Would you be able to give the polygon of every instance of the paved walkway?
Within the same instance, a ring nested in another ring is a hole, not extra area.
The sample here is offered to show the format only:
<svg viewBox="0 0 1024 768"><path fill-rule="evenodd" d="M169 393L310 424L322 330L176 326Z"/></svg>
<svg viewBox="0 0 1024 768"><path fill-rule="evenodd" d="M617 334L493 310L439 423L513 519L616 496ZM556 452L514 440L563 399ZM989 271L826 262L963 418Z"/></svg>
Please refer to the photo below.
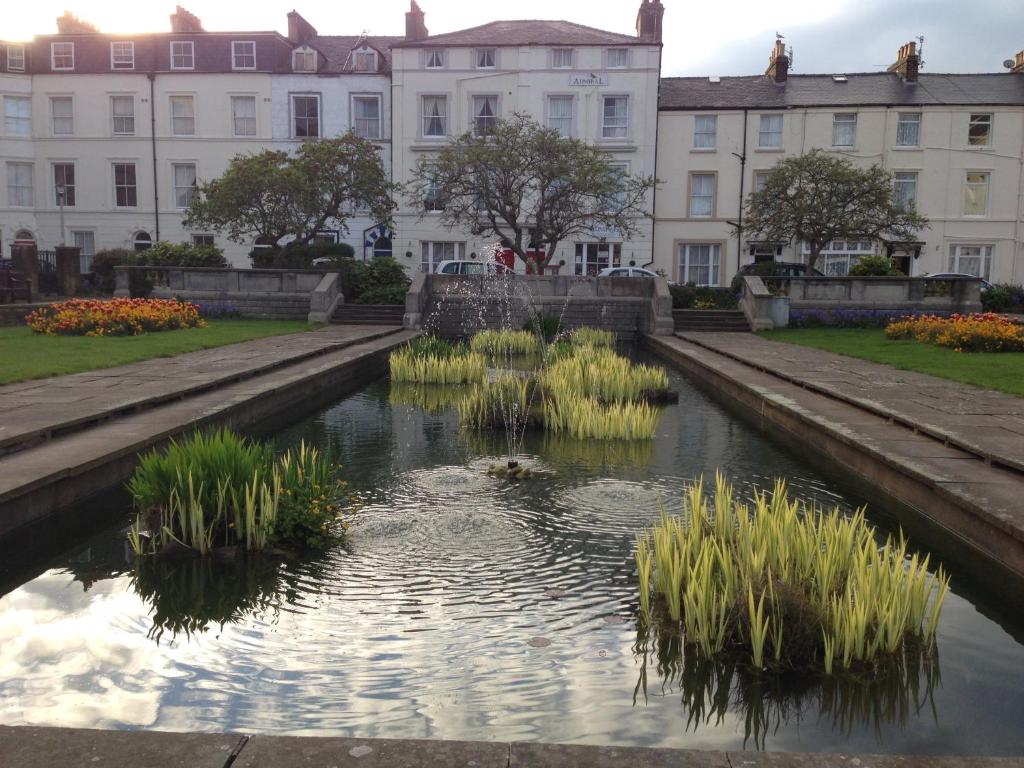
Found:
<svg viewBox="0 0 1024 768"><path fill-rule="evenodd" d="M184 734L137 731L99 731L72 729L0 726L0 765L22 768L79 768L86 766L125 768L391 768L943 768L1024 768L1023 758L888 756L841 754L732 752L585 746L553 744L263 736L243 736L228 734Z"/></svg>
<svg viewBox="0 0 1024 768"><path fill-rule="evenodd" d="M878 412L878 399L871 400L874 408L863 407L864 394L846 399L823 393L797 379L797 361L805 349L762 340L752 334L722 333L692 333L686 339L675 336L649 337L645 343L733 402L758 416L776 434L815 456L828 457L856 477L916 510L932 529L940 527L971 543L978 552L1024 576L1024 475L1015 469L991 464L977 454L932 436L919 427ZM845 358L837 361L838 370L831 370L824 359L817 358L821 386L825 380L848 383L844 372ZM793 380L768 369L793 370ZM873 381L865 378L861 388L869 389ZM876 375L902 373L889 369ZM741 361L748 355L755 365Z"/></svg>
<svg viewBox="0 0 1024 768"><path fill-rule="evenodd" d="M63 434L117 416L197 394L301 361L397 332L397 327L329 325L319 330L266 338L111 368L19 383L0 387L0 455L42 442L56 434Z"/></svg>
<svg viewBox="0 0 1024 768"><path fill-rule="evenodd" d="M804 387L856 405L861 408L930 435L993 462L1024 472L1024 399L1003 393L807 347L764 339L753 334L701 332L676 334L682 338Z"/></svg>

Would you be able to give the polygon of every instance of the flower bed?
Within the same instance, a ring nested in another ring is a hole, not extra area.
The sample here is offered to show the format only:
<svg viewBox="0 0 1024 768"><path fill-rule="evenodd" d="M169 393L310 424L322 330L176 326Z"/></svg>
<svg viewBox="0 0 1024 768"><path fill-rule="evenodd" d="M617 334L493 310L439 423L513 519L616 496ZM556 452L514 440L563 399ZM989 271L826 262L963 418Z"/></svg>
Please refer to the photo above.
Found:
<svg viewBox="0 0 1024 768"><path fill-rule="evenodd" d="M795 309L789 313L789 327L802 328L828 327L833 328L884 328L894 321L918 317L918 313L901 310L872 309ZM939 317L944 315L939 313L931 316Z"/></svg>
<svg viewBox="0 0 1024 768"><path fill-rule="evenodd" d="M886 328L886 336L890 339L911 339L921 342L954 349L959 352L1024 352L1024 327L996 314L983 314L961 315L955 314L947 318L932 316L905 318L891 322Z"/></svg>
<svg viewBox="0 0 1024 768"><path fill-rule="evenodd" d="M36 310L26 316L26 324L37 333L48 335L110 336L133 336L148 332L172 330L191 327L203 327L207 324L201 319L199 309L196 305L176 300L119 298L110 300L95 300L73 299Z"/></svg>

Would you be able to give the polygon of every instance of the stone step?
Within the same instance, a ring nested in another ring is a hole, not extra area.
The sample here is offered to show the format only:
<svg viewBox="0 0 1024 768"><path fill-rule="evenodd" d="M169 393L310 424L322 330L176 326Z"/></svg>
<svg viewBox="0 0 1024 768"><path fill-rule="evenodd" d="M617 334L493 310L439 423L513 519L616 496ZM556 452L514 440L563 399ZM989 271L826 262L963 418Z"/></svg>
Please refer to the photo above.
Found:
<svg viewBox="0 0 1024 768"><path fill-rule="evenodd" d="M362 325L402 325L405 312L404 305L345 304L337 307L331 318L331 323Z"/></svg>
<svg viewBox="0 0 1024 768"><path fill-rule="evenodd" d="M675 329L676 333L687 332L750 332L749 326L729 326L706 324L708 325L689 325L681 326L677 325Z"/></svg>

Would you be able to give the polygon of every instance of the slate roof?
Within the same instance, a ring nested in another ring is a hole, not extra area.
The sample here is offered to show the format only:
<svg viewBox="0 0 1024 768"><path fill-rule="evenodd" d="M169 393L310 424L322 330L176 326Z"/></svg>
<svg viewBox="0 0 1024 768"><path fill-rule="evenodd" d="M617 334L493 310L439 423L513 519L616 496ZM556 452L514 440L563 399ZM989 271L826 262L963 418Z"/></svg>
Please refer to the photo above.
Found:
<svg viewBox="0 0 1024 768"><path fill-rule="evenodd" d="M1024 73L955 74L920 73L918 83L906 83L893 72L843 74L848 82L836 82L832 74L791 74L786 83L776 84L766 76L723 77L715 84L706 77L665 77L660 81L659 110L762 109L782 109L798 107L865 106L994 105L1024 105Z"/></svg>
<svg viewBox="0 0 1024 768"><path fill-rule="evenodd" d="M416 40L405 40L394 47L430 47L434 46L465 47L481 45L491 46L560 45L569 46L642 44L640 40L635 36L606 31L562 20L510 20L493 22L462 30L434 35Z"/></svg>
<svg viewBox="0 0 1024 768"><path fill-rule="evenodd" d="M364 44L371 46L382 54L383 60L380 64L378 72L389 72L391 62L390 49L398 42L403 41L405 37L395 36L347 36L319 35L308 41L308 45L319 51L325 58L325 63L318 71L322 74L336 74L344 72L351 73L352 69L352 63L349 59L349 55L358 43L360 47Z"/></svg>

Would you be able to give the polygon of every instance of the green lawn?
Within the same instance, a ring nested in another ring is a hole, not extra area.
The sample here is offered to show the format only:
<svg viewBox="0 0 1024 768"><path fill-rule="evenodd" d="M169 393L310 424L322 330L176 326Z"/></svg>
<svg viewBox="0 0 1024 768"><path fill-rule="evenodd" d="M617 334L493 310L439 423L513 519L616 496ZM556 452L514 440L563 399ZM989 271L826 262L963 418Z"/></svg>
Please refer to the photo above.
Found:
<svg viewBox="0 0 1024 768"><path fill-rule="evenodd" d="M36 334L26 327L0 327L0 384L111 367L158 357L167 357L198 350L222 346L238 342L308 330L312 327L303 321L221 319L208 321L207 328L194 328L145 334L133 337L101 337L47 336Z"/></svg>
<svg viewBox="0 0 1024 768"><path fill-rule="evenodd" d="M959 353L950 349L908 340L888 340L881 329L809 329L782 329L762 332L762 336L768 339L822 349L836 353L890 365L896 368L924 373L1024 397L1024 353Z"/></svg>

